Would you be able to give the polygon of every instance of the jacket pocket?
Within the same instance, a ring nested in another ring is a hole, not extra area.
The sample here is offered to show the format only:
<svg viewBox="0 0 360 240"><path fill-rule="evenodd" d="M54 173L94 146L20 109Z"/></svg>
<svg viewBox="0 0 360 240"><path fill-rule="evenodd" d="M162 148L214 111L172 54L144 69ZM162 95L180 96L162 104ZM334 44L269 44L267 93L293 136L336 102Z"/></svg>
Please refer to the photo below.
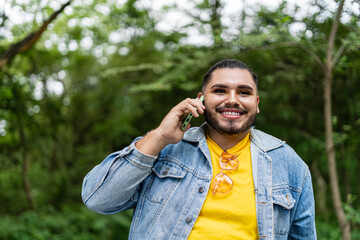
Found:
<svg viewBox="0 0 360 240"><path fill-rule="evenodd" d="M152 169L153 173L149 182L147 185L145 192L145 198L154 203L165 204L167 200L171 195L175 189L178 185L181 179L183 179L187 172L183 167L175 163L165 160L161 160L163 161L158 161Z"/></svg>
<svg viewBox="0 0 360 240"><path fill-rule="evenodd" d="M295 202L296 202L288 188L281 188L283 189L278 189L274 191L273 192L273 196L274 226L274 231L275 235L279 235L277 237L283 236L286 240L291 226L291 209L295 206ZM284 239L282 238L276 238L279 239Z"/></svg>

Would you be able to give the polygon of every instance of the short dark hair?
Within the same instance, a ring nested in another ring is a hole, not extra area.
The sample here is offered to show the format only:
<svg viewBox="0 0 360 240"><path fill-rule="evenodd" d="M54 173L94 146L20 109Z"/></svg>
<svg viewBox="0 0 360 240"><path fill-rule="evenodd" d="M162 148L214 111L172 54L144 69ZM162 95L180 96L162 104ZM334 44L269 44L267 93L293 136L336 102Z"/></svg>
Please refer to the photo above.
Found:
<svg viewBox="0 0 360 240"><path fill-rule="evenodd" d="M204 76L202 86L203 91L206 85L207 85L211 78L212 72L216 70L217 69L229 68L232 69L238 68L239 69L245 69L249 71L256 85L257 88L258 86L258 78L256 74L244 63L241 61L234 59L225 59L213 65Z"/></svg>

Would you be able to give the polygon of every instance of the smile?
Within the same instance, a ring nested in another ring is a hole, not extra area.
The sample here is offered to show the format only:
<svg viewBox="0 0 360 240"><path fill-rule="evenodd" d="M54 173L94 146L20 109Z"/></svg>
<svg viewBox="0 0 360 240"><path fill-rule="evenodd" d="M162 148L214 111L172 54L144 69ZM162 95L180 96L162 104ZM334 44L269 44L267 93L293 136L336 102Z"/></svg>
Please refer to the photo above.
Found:
<svg viewBox="0 0 360 240"><path fill-rule="evenodd" d="M232 119L234 120L239 118L247 113L247 111L238 107L234 108L222 107L224 108L221 108L217 109L217 113L218 111L221 115L222 116L228 119Z"/></svg>
<svg viewBox="0 0 360 240"><path fill-rule="evenodd" d="M225 111L220 113L226 115L239 116L243 114L244 113L236 112L229 111Z"/></svg>

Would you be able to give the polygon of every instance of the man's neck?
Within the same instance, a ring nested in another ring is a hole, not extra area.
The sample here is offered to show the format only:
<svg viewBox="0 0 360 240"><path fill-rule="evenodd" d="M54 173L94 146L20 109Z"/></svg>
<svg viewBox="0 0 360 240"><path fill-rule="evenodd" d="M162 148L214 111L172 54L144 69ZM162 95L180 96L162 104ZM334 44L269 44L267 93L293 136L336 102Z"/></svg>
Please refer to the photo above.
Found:
<svg viewBox="0 0 360 240"><path fill-rule="evenodd" d="M209 136L216 144L224 150L227 150L232 148L233 147L243 139L245 138L250 131L250 129L235 135L225 135L220 133L210 126L208 124L208 128L207 128Z"/></svg>

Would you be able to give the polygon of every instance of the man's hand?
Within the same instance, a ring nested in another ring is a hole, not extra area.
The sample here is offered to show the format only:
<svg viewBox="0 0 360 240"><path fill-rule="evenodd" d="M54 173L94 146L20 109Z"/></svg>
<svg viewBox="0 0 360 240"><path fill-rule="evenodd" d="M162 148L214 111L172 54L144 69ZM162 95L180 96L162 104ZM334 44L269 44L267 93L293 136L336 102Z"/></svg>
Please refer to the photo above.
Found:
<svg viewBox="0 0 360 240"><path fill-rule="evenodd" d="M187 98L171 109L171 111L167 114L158 127L150 132L143 138L136 143L137 149L143 153L148 155L157 156L162 149L169 144L173 144L178 143L182 138L185 132L191 127L190 123L184 131L181 130L182 121L185 115L191 112L194 117L199 117L199 113L203 115L205 107L201 101L199 100L202 94L203 93L199 93L198 98L194 99Z"/></svg>

